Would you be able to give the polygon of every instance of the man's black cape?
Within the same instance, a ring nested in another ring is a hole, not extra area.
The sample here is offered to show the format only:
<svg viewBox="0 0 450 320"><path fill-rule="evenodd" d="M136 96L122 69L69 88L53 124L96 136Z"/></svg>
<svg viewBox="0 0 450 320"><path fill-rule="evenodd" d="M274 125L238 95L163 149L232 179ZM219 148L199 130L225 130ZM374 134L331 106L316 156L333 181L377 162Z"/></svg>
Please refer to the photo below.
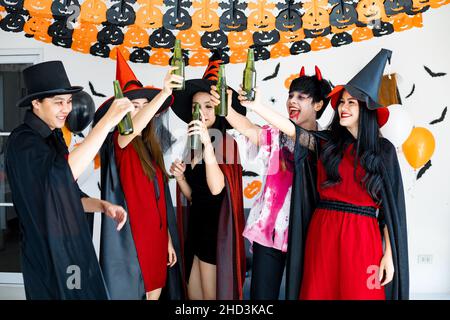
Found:
<svg viewBox="0 0 450 320"><path fill-rule="evenodd" d="M320 141L330 140L330 131L307 131L296 125L296 138L294 154L295 166L290 215L287 264L286 277L286 299L295 300L299 298L303 273L304 253L305 244L309 222L319 200L317 189L317 164L320 154ZM395 148L387 139L382 138L383 178L383 186L381 190L381 214L388 229L392 251L395 272L393 280L385 287L387 300L409 300L409 278L407 232L406 212L402 178ZM307 148L311 141L313 148Z"/></svg>
<svg viewBox="0 0 450 320"><path fill-rule="evenodd" d="M20 221L21 235L22 269L27 299L107 299L108 295L92 242L88 225L80 199L85 196L79 189L66 159L68 152L59 129L52 130L40 119L30 111L26 114L24 122L11 133L6 145L6 170L12 193L13 202Z"/></svg>
<svg viewBox="0 0 450 320"><path fill-rule="evenodd" d="M111 299L126 300L140 300L145 299L145 288L130 225L128 220L120 232L117 232L115 224L108 219L102 219L101 232L100 257L100 263ZM127 208L124 194L121 186L119 174L116 163L114 150L113 133L110 132L100 151L101 163L101 198ZM167 269L167 278L165 287L162 292L161 299L179 300L184 298L181 273L182 258L180 254L180 245L177 232L175 212L172 201L168 184L165 187L167 222L168 227L174 248L177 254L177 263L172 267Z"/></svg>

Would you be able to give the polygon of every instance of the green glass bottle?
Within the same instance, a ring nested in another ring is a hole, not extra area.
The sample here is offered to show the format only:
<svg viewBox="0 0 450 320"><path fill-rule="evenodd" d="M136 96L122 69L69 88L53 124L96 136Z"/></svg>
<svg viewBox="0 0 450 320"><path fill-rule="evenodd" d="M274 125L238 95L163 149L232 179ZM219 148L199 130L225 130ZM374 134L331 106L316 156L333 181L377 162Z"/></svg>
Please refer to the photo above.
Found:
<svg viewBox="0 0 450 320"><path fill-rule="evenodd" d="M198 134L190 136L190 145L192 150L198 150L202 148L202 144L200 135ZM198 103L194 103L194 110L192 115L192 119L195 120L201 120L200 108L200 104Z"/></svg>
<svg viewBox="0 0 450 320"><path fill-rule="evenodd" d="M119 123L118 126L120 136L121 135L128 135L133 133L133 125L132 121L131 114L129 111ZM116 79L113 83L114 87L114 95L116 99L124 98L123 92L122 92L119 81L117 80Z"/></svg>
<svg viewBox="0 0 450 320"><path fill-rule="evenodd" d="M174 53L171 62L171 66L179 68L175 70L172 73L183 77L183 81L181 85L181 87L172 89L175 90L184 90L185 86L184 80L185 74L185 65L182 52L181 46L181 42L178 38L175 41Z"/></svg>
<svg viewBox="0 0 450 320"><path fill-rule="evenodd" d="M226 117L228 114L228 101L227 88L225 72L225 65L221 64L219 67L218 78L217 84L216 85L218 94L220 95L220 104L215 107L215 114L218 116Z"/></svg>
<svg viewBox="0 0 450 320"><path fill-rule="evenodd" d="M243 89L246 93L246 97L248 101L254 101L255 97L256 77L255 63L254 54L254 50L251 48L249 48L248 51L246 66L243 73Z"/></svg>

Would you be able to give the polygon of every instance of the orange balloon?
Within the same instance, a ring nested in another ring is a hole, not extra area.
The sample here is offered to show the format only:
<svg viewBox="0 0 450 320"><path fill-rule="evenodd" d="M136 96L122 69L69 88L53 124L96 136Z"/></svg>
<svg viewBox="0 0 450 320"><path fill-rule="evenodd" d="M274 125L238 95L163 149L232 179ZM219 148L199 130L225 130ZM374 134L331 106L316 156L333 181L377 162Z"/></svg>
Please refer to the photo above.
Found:
<svg viewBox="0 0 450 320"><path fill-rule="evenodd" d="M70 147L72 136L72 134L69 129L65 126L63 126L62 129L63 137L65 142L68 148L69 147Z"/></svg>
<svg viewBox="0 0 450 320"><path fill-rule="evenodd" d="M411 166L415 169L420 168L428 162L433 154L435 149L435 140L433 135L428 129L421 127L415 127L408 138L402 146L403 151L406 159Z"/></svg>

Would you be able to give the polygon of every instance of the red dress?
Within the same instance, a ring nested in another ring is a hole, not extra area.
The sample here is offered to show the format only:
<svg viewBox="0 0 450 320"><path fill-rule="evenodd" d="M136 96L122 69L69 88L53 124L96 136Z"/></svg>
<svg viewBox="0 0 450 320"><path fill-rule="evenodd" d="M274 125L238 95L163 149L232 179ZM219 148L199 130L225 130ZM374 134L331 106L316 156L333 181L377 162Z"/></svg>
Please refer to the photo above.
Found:
<svg viewBox="0 0 450 320"><path fill-rule="evenodd" d="M154 162L153 165L157 168L156 173L160 195L158 200L157 198L153 182L144 174L139 157L131 143L122 150L118 145L118 133L116 132L114 138L116 160L119 172L122 187L124 192L128 210L129 220L146 291L147 292L164 287L166 280L168 253L168 240L165 198L163 172Z"/></svg>
<svg viewBox="0 0 450 320"><path fill-rule="evenodd" d="M313 215L308 230L305 250L304 271L300 299L327 300L354 300L358 299L371 300L385 300L385 292L378 279L378 270L383 254L381 234L377 218L372 216L343 210L335 210L318 206ZM365 189L354 178L354 157L351 153L352 145L347 148L338 169L343 182L323 189L321 185L326 179L326 174L322 161L318 161L318 190L321 200L336 201L352 204L358 206L377 208L376 204ZM364 169L359 165L356 176L360 177L364 175Z"/></svg>

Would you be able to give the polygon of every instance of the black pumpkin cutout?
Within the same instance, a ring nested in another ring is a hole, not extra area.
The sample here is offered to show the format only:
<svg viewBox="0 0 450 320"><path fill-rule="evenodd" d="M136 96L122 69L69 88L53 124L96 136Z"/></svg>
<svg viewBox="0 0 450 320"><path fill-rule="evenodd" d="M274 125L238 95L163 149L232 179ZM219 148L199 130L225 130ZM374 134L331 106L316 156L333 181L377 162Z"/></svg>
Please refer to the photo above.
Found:
<svg viewBox="0 0 450 320"><path fill-rule="evenodd" d="M149 47L146 48L136 48L130 55L130 56L129 60L136 63L148 63L150 58L150 54L146 51L152 49Z"/></svg>
<svg viewBox="0 0 450 320"><path fill-rule="evenodd" d="M280 38L280 35L278 30L275 29L267 32L255 32L253 35L253 40L255 45L260 46L265 46L272 45L279 42Z"/></svg>
<svg viewBox="0 0 450 320"><path fill-rule="evenodd" d="M151 46L151 47L156 48L167 48L165 49L173 48L175 43L176 38L175 37L173 33L169 30L163 27L156 30L150 35L149 42Z"/></svg>
<svg viewBox="0 0 450 320"><path fill-rule="evenodd" d="M230 32L235 31L243 31L247 29L247 17L244 12L247 7L247 3L239 3L239 0L231 0L227 3L223 2L219 4L220 8L225 10L221 16L219 20L220 24L220 29L224 31Z"/></svg>
<svg viewBox="0 0 450 320"><path fill-rule="evenodd" d="M23 10L24 0L0 0L0 6L4 7L9 13L23 13L24 9Z"/></svg>
<svg viewBox="0 0 450 320"><path fill-rule="evenodd" d="M166 29L173 30L185 30L189 29L192 25L192 19L189 13L185 8L189 8L192 6L192 2L187 0L165 0L164 3L167 7L172 7L166 11L163 16L163 25Z"/></svg>
<svg viewBox="0 0 450 320"><path fill-rule="evenodd" d="M211 50L211 54L214 55L219 56L222 61L223 64L227 64L230 62L230 58L227 52L231 49L227 48L222 48L224 49Z"/></svg>
<svg viewBox="0 0 450 320"><path fill-rule="evenodd" d="M55 22L49 26L48 31L48 35L52 37L60 40L63 39L71 39L73 34L74 29L69 29L67 26L67 21L63 20L55 20ZM67 44L67 41L59 41L62 43Z"/></svg>
<svg viewBox="0 0 450 320"><path fill-rule="evenodd" d="M65 48L71 48L73 40L71 39L73 38L67 38L53 37L52 39L52 43L57 46L59 46Z"/></svg>
<svg viewBox="0 0 450 320"><path fill-rule="evenodd" d="M216 30L218 31L210 32L206 32L202 35L201 39L201 43L204 48L211 49L218 49L226 47L228 43L228 38L226 34L221 30Z"/></svg>
<svg viewBox="0 0 450 320"><path fill-rule="evenodd" d="M301 13L299 11L301 7L301 3L296 3L292 0L286 0L286 4L278 3L277 7L280 11L276 18L276 23L275 21L276 28L280 31L296 31L302 27Z"/></svg>
<svg viewBox="0 0 450 320"><path fill-rule="evenodd" d="M96 56L104 58L109 58L110 53L110 49L108 45L104 43L100 42L98 42L91 46L90 50L90 54Z"/></svg>
<svg viewBox="0 0 450 320"><path fill-rule="evenodd" d="M270 59L270 52L266 47L262 46L255 46L254 49L254 53L255 61L263 60L267 60Z"/></svg>
<svg viewBox="0 0 450 320"><path fill-rule="evenodd" d="M189 51L184 49L182 49L182 53L184 62L185 62L185 66L188 66L189 64ZM173 54L173 50L172 48L172 53L169 59L169 65L170 65L172 60Z"/></svg>
<svg viewBox="0 0 450 320"><path fill-rule="evenodd" d="M324 37L325 36L331 33L331 27L332 26L321 29L317 29L313 30L304 29L305 37L310 38Z"/></svg>
<svg viewBox="0 0 450 320"><path fill-rule="evenodd" d="M394 32L394 28L392 24L388 22L385 22L381 21L380 25L373 28L372 30L373 34L375 37L379 37L383 36L388 35Z"/></svg>
<svg viewBox="0 0 450 320"><path fill-rule="evenodd" d="M385 11L387 16L391 16L411 10L412 4L412 0L386 0L384 1L384 5Z"/></svg>
<svg viewBox="0 0 450 320"><path fill-rule="evenodd" d="M346 3L342 0L338 4L334 6L330 13L330 24L337 28L344 28L351 25L356 23L358 19L358 15L356 9L353 4Z"/></svg>
<svg viewBox="0 0 450 320"><path fill-rule="evenodd" d="M73 14L77 12L79 13L80 11L80 5L78 1L79 0L56 0L52 2L51 9L54 19L61 20L65 20L70 17L73 17ZM77 7L78 9L74 8Z"/></svg>
<svg viewBox="0 0 450 320"><path fill-rule="evenodd" d="M0 22L0 28L5 31L10 32L22 32L25 24L25 18L21 15L17 13L8 13Z"/></svg>
<svg viewBox="0 0 450 320"><path fill-rule="evenodd" d="M98 32L97 39L100 42L107 44L118 45L122 44L124 39L124 35L121 29L121 28L116 25L106 25L103 29Z"/></svg>
<svg viewBox="0 0 450 320"><path fill-rule="evenodd" d="M418 13L422 13L428 10L430 7L429 5L425 5L425 3L422 5L424 6L420 5L418 7L414 7L416 3L414 0L411 6L406 12L409 15L415 15ZM421 2L418 3L421 4Z"/></svg>
<svg viewBox="0 0 450 320"><path fill-rule="evenodd" d="M107 21L112 24L120 26L125 26L134 24L136 17L133 7L128 3L133 3L137 0L124 0L110 7L106 12Z"/></svg>
<svg viewBox="0 0 450 320"><path fill-rule="evenodd" d="M293 43L290 49L291 56L292 55L297 55L302 53L306 53L310 51L311 51L311 47L309 43L307 41L301 40L303 41L298 41Z"/></svg>
<svg viewBox="0 0 450 320"><path fill-rule="evenodd" d="M333 47L338 47L349 44L353 42L353 40L350 34L346 32L342 32L340 33L334 34L331 40L331 43Z"/></svg>

